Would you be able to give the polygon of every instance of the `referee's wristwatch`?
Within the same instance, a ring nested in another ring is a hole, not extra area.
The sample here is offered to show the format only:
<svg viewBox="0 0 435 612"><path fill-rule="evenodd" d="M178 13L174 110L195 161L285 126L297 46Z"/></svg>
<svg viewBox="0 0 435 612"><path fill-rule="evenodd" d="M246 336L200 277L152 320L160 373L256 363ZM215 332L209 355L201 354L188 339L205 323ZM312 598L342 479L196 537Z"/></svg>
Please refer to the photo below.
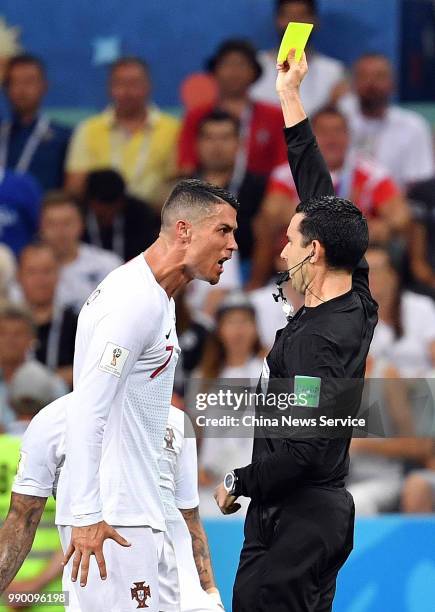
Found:
<svg viewBox="0 0 435 612"><path fill-rule="evenodd" d="M236 489L238 482L238 478L235 473L234 471L230 471L225 475L223 483L225 489L229 495L236 495Z"/></svg>

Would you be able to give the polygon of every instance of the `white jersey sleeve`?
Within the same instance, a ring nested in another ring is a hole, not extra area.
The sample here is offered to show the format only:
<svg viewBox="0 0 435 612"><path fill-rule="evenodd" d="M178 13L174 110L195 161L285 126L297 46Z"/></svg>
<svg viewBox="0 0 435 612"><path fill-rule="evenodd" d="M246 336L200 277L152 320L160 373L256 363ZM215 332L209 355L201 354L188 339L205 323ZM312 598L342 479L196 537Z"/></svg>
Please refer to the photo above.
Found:
<svg viewBox="0 0 435 612"><path fill-rule="evenodd" d="M86 344L86 348L81 350L82 356L77 379L75 383L72 400L68 408L66 446L69 469L71 500L71 508L74 526L83 526L102 521L102 506L100 496L99 467L101 463L103 435L112 407L120 405L116 402L123 394L126 380L141 355L146 350L151 349L160 328L158 323L159 309L154 307L151 300L125 298L120 287L120 295L114 298L110 304L104 303L104 307L94 310L94 316L90 317L82 312L85 321L81 339L80 318L76 343Z"/></svg>
<svg viewBox="0 0 435 612"><path fill-rule="evenodd" d="M64 446L66 403L70 395L56 400L43 409L34 417L29 425L23 438L18 469L12 488L13 493L47 498L52 494L57 474L64 460Z"/></svg>
<svg viewBox="0 0 435 612"><path fill-rule="evenodd" d="M199 506L198 485L197 450L196 439L193 437L184 437L182 449L177 463L175 477L175 500L176 504L179 509L190 509Z"/></svg>

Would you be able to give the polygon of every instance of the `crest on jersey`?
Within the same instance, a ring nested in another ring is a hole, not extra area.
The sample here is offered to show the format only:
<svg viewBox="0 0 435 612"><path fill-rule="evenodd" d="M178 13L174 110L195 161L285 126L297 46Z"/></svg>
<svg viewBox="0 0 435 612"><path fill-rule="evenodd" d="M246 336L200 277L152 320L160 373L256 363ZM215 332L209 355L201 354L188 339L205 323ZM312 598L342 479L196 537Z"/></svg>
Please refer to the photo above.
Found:
<svg viewBox="0 0 435 612"><path fill-rule="evenodd" d="M118 377L120 377L130 352L129 350L111 342L108 342L101 357L98 368L103 371Z"/></svg>
<svg viewBox="0 0 435 612"><path fill-rule="evenodd" d="M166 428L166 433L164 438L165 444L165 448L174 450L173 443L175 436L173 429L169 427Z"/></svg>
<svg viewBox="0 0 435 612"><path fill-rule="evenodd" d="M117 364L117 359L122 356L122 351L120 348L116 348L114 349L113 350L113 355L111 363L111 365L115 367Z"/></svg>
<svg viewBox="0 0 435 612"><path fill-rule="evenodd" d="M142 609L150 607L146 603L146 601L151 595L150 587L145 585L144 581L140 582L134 582L134 587L131 588L131 594L132 600L136 600L138 604L137 609Z"/></svg>

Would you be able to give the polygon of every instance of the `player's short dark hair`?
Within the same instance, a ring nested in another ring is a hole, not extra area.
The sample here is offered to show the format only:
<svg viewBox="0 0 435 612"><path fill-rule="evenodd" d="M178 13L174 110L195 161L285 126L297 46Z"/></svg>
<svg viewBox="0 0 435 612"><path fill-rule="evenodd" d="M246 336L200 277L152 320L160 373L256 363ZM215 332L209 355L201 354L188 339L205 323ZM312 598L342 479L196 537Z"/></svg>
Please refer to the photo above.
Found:
<svg viewBox="0 0 435 612"><path fill-rule="evenodd" d="M325 249L325 257L327 265L330 269L345 270L351 272L355 269L367 249L369 240L367 221L361 211L349 200L333 196L323 196L309 199L299 203L296 209L296 213L303 213L304 216L300 223L299 229L303 237L303 241L306 246L313 240L318 240Z"/></svg>
<svg viewBox="0 0 435 612"><path fill-rule="evenodd" d="M236 117L225 111L215 109L209 113L204 116L201 120L198 127L198 133L199 135L206 124L210 123L218 123L231 122L237 135L239 134L240 130L240 121Z"/></svg>
<svg viewBox="0 0 435 612"><path fill-rule="evenodd" d="M13 321L20 321L27 325L28 328L32 335L36 336L37 331L35 322L33 317L30 311L24 307L15 304L9 303L5 303L0 308L0 321L8 320Z"/></svg>
<svg viewBox="0 0 435 612"><path fill-rule="evenodd" d="M163 228L169 226L171 222L172 213L184 214L188 211L194 213L204 211L204 216L211 213L212 207L222 204L222 201L229 205L237 211L240 206L235 196L225 189L197 179L184 179L177 183L168 197L162 209L161 218Z"/></svg>
<svg viewBox="0 0 435 612"><path fill-rule="evenodd" d="M23 53L14 56L10 58L6 66L4 77L4 86L7 88L10 82L11 73L13 69L18 66L24 66L28 65L35 66L39 71L43 79L46 80L46 70L45 65L41 58L29 53Z"/></svg>
<svg viewBox="0 0 435 612"><path fill-rule="evenodd" d="M125 56L118 59L111 64L109 72L109 76L112 77L114 73L117 69L122 67L131 65L135 65L141 68L146 76L149 77L149 67L146 61L139 57L135 56Z"/></svg>
<svg viewBox="0 0 435 612"><path fill-rule="evenodd" d="M298 3L306 5L307 7L313 15L317 16L318 13L317 0L276 0L275 11L277 15L283 6L291 3L293 4Z"/></svg>
<svg viewBox="0 0 435 612"><path fill-rule="evenodd" d="M310 120L313 127L318 119L324 116L334 116L340 118L346 127L348 129L348 121L345 115L335 106L331 105L328 105L323 107L318 110L312 115Z"/></svg>
<svg viewBox="0 0 435 612"><path fill-rule="evenodd" d="M121 175L117 171L108 168L90 172L87 177L85 191L85 198L88 200L97 200L104 203L111 204L118 201L125 196L126 187L125 182Z"/></svg>

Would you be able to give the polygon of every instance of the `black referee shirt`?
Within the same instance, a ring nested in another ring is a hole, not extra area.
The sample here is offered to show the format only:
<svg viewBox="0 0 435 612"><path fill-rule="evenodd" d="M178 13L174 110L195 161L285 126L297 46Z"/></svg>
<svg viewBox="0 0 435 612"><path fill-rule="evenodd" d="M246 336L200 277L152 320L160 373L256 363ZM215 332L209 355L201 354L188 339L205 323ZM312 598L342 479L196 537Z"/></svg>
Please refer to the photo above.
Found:
<svg viewBox="0 0 435 612"><path fill-rule="evenodd" d="M323 381L337 379L364 379L366 359L377 320L377 305L370 293L368 281L368 266L363 259L353 275L352 291L314 307L303 306L285 328L278 332L273 346L267 358L270 380L290 381L288 390L294 387L295 376L319 377ZM348 452L350 440L344 437L314 437L303 439L265 437L267 430L257 430L254 446L252 463L248 466L235 470L237 477L236 494L243 495L263 502L272 501L288 496L295 487L307 485L325 487L344 486L344 479L348 471L349 457ZM332 181L307 119L295 126L285 130L289 161L300 199L304 200L316 196L334 195ZM355 415L359 406L354 405L351 410ZM362 394L352 400L359 404Z"/></svg>

